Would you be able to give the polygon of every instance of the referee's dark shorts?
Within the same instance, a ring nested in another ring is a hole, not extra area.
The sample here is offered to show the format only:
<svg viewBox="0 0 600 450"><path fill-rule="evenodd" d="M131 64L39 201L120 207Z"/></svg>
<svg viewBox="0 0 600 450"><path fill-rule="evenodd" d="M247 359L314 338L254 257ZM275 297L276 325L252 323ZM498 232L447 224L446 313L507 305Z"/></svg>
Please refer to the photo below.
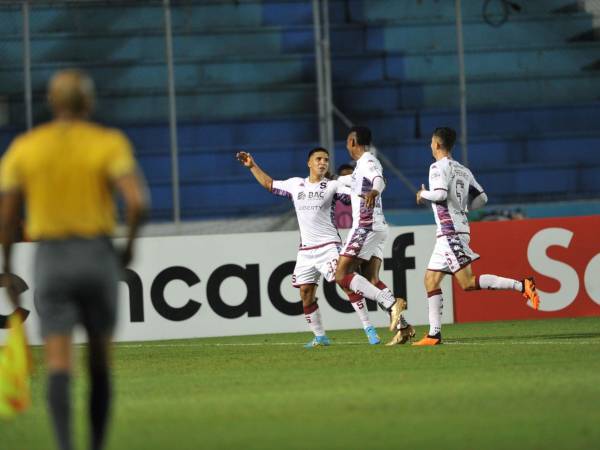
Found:
<svg viewBox="0 0 600 450"><path fill-rule="evenodd" d="M40 318L40 329L43 338L54 335L71 335L75 324L82 324L90 337L111 337L116 323L117 303L117 285L120 278L120 265L111 241L107 236L96 238L74 238L55 240L47 240L39 242L35 259L34 278L36 288L34 302Z"/></svg>

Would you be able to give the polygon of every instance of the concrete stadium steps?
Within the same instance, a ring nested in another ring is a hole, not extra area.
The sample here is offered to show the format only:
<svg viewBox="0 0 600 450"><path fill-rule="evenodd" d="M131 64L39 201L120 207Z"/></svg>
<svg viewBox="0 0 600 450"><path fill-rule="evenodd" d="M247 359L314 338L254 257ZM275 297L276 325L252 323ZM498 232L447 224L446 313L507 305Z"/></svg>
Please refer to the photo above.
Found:
<svg viewBox="0 0 600 450"><path fill-rule="evenodd" d="M200 89L178 89L177 94L178 118L182 120L205 120L316 113L316 86L310 82L295 84L204 86ZM467 87L468 104L472 108L480 108L498 106L509 108L525 104L545 105L566 104L600 99L599 79L595 73L583 73L578 75L529 79L515 78L491 78L471 79ZM394 113L405 110L457 107L459 103L456 80L452 79L423 85L406 82L390 82L337 83L333 91L335 105L351 117L372 114ZM114 123L125 123L165 121L168 110L168 97L165 89L124 89L111 90L99 88L98 93L98 117L102 120ZM9 114L13 120L23 120L24 114L21 95L9 97L11 101ZM46 117L45 97L42 90L34 95L34 112L37 121ZM528 95L524 102L524 91Z"/></svg>
<svg viewBox="0 0 600 450"><path fill-rule="evenodd" d="M564 165L584 165L600 167L600 153L591 150L600 147L600 135L558 135L554 137L518 137L472 138L469 144L469 165L477 175L482 170L489 170L514 165L548 163ZM245 176L248 170L235 161L234 155L241 148L233 147L212 147L194 146L180 149L179 160L179 171L182 181L200 179L207 173L207 168L218 168L219 177ZM306 142L301 144L244 146L244 150L252 153L259 165L272 176L279 178L283 174L292 173L303 176L308 151L316 146L317 142ZM420 140L400 140L393 142L384 142L376 146L378 150L402 171L413 172L426 179L429 166L432 162L428 137ZM171 178L171 156L167 145L149 150L141 150L137 152L140 163L150 182L160 183ZM336 145L335 162L337 166L350 160L342 142L338 142ZM460 146L456 147L455 156L459 161L461 157Z"/></svg>
<svg viewBox="0 0 600 450"><path fill-rule="evenodd" d="M240 118L239 119L267 116L314 113L316 109L315 100L315 85L302 85L262 86L243 86L235 89L228 87L220 87L212 89L177 91L177 117L181 120L207 120ZM134 92L110 91L99 91L96 116L101 121L123 125L143 122L164 122L168 117L168 94L163 90L138 90ZM36 122L47 119L48 115L44 97L41 92L34 98L33 112ZM9 112L12 120L24 120L24 106L19 98L17 103L12 103Z"/></svg>
<svg viewBox="0 0 600 450"><path fill-rule="evenodd" d="M531 47L513 47L507 46L501 49L475 49L465 52L465 69L468 81L472 78L489 77L487 78L517 76L527 78L567 75L579 72L583 66L593 63L600 53L600 41L574 44L563 44L551 46ZM457 78L458 64L456 54L453 50L449 52L397 53L391 52L386 54L384 73L385 79L398 80L405 80L423 83L433 82L442 78Z"/></svg>
<svg viewBox="0 0 600 450"><path fill-rule="evenodd" d="M311 2L304 0L238 0L234 2L220 2L214 1L173 4L171 9L173 28L178 29L206 26L269 25L275 24L296 25L310 25L313 19ZM89 4L65 5L31 5L31 32L72 31L90 30L95 31L140 31L161 26L164 20L162 7L159 3L151 6L131 3L117 6L108 4ZM367 0L330 0L329 16L332 23L357 22L378 22L392 19L406 21L433 21L454 20L454 3L435 0ZM521 1L521 12L510 11L510 20L536 15L556 12L574 2L569 0ZM5 32L20 33L21 9L4 6L0 12L0 23L6 23ZM462 6L463 20L482 20L482 2L465 2ZM487 11L491 19L499 19L502 14L502 8L492 3Z"/></svg>
<svg viewBox="0 0 600 450"><path fill-rule="evenodd" d="M181 89L200 89L204 86L251 84L265 85L287 83L315 82L314 54L269 55L222 57L214 59L180 59L175 61L176 86ZM571 75L578 72L577 68L592 64L600 53L600 42L574 44L570 46L515 49L508 48L501 51L471 51L464 56L469 79L508 77L523 77L527 78ZM362 53L339 53L332 56L332 82L368 82L403 81L419 84L434 83L456 78L457 68L455 52L430 52L418 54L409 54L378 52ZM90 72L100 85L107 85L114 90L120 89L124 90L141 88L166 89L166 71L163 59L151 59L141 61L99 62L78 65ZM0 94L22 91L22 67L18 65L6 65L0 68ZM69 63L35 63L32 68L32 83L35 89L43 89L52 73L58 69L69 66Z"/></svg>
<svg viewBox="0 0 600 450"><path fill-rule="evenodd" d="M471 137L519 136L540 136L546 134L560 134L587 133L596 131L600 122L600 102L591 103L573 104L569 106L533 107L515 107L503 109L468 109L468 129ZM388 142L425 136L427 138L436 127L447 126L460 129L460 115L458 109L448 110L433 109L427 110L414 109L416 110L379 115L357 115L352 117L354 122L368 125L372 129L376 142ZM337 121L337 136L343 136L346 131L345 127Z"/></svg>
<svg viewBox="0 0 600 450"><path fill-rule="evenodd" d="M249 146L259 147L270 146L283 146L292 143L318 141L318 133L315 116L300 115L286 117L256 118L249 120L238 120L203 122L199 123L189 122L183 122L178 125L178 143L183 148L231 148L243 149ZM126 133L140 152L155 153L161 149L169 147L169 128L167 123L153 125L131 125L123 128Z"/></svg>
<svg viewBox="0 0 600 450"><path fill-rule="evenodd" d="M78 4L30 5L30 29L32 33L67 32L141 32L164 27L164 13L162 4L146 5L132 2L118 5L79 2ZM260 26L274 23L278 13L288 15L301 12L300 21L294 19L298 23L310 24L312 20L311 4L301 4L297 6L288 2L274 2L267 5L259 1L234 1L230 2L209 2L181 4L173 3L171 9L171 20L174 31L200 27L211 28L218 26L228 27L241 26ZM3 33L17 34L21 32L22 17L20 8L2 6L0 10L0 23L4 24ZM310 15L306 17L304 10L307 9ZM339 6L331 11L340 10Z"/></svg>
<svg viewBox="0 0 600 450"><path fill-rule="evenodd" d="M176 58L202 58L257 54L309 53L314 50L314 37L312 26L248 26L226 27L215 26L210 28L191 28L187 31L174 30L173 50ZM138 33L123 32L101 33L58 32L42 33L32 33L31 50L33 63L63 61L94 62L108 59L113 61L155 59L157 55L164 55L164 32L160 27ZM432 51L455 52L455 23L400 23L392 22L380 25L340 24L331 26L331 47L333 52L397 52L416 54ZM584 13L561 17L559 22L553 15L509 22L498 29L481 22L465 23L465 51L513 48L539 48L563 45L574 35L590 30L592 26L592 17ZM3 59L6 64L19 65L22 60L22 39L20 35L3 35Z"/></svg>
<svg viewBox="0 0 600 450"><path fill-rule="evenodd" d="M495 28L480 20L463 24L464 41L465 51L494 48L500 50L506 47L538 47L565 44L573 35L592 29L592 19L590 15L581 13L562 16L551 15L510 20L501 27ZM435 50L456 51L456 30L454 20L443 23L417 23L391 22L379 25L368 25L367 40L366 48L370 50L381 50L409 52Z"/></svg>
<svg viewBox="0 0 600 450"><path fill-rule="evenodd" d="M402 1L390 0L349 0L348 4L351 21L371 22L386 21L391 18L395 20L414 21L455 20L455 3L436 0L406 0ZM521 8L521 12L516 12L511 9L509 15L509 20L517 19L526 16L552 13L567 5L572 4L574 0L528 0L530 1L517 2ZM466 1L461 4L463 20L481 20L483 11L483 2L475 1ZM491 2L487 11L491 19L499 19L503 14L501 2Z"/></svg>
<svg viewBox="0 0 600 450"><path fill-rule="evenodd" d="M584 72L576 75L538 77L532 79L517 77L473 77L468 79L467 90L467 103L471 108L500 107L512 108L521 105L544 105L563 104L596 100L600 99L600 79L596 74ZM429 109L443 107L457 107L459 103L459 94L456 78L450 78L427 83L391 81L387 82L359 83L343 85L338 84L334 89L334 104L347 115L360 114L367 112L376 113L399 111L410 109Z"/></svg>
<svg viewBox="0 0 600 450"><path fill-rule="evenodd" d="M493 203L540 199L555 196L562 198L588 198L600 192L600 179L596 176L600 168L600 156L591 150L600 146L600 136L562 136L553 137L473 138L470 143L470 166L490 196ZM285 207L261 188L247 170L234 160L235 148L211 148L197 149L182 149L179 165L182 191L182 204L190 218L253 213L251 205L259 209ZM265 170L277 180L303 174L307 151L315 144L307 142L291 146L274 146L258 145L246 147ZM380 144L377 148L403 171L416 186L426 182L431 157L427 139ZM143 168L152 175L148 177L155 198L153 203L159 217L169 217L171 205L170 188L170 156L167 149L139 151L138 157ZM384 204L389 208L409 208L413 206L413 198L402 183L388 172L388 185ZM336 142L336 165L346 161L348 157L342 142ZM207 168L218 168L218 175L207 175ZM218 195L219 201L210 203L212 195ZM460 147L455 152L460 158ZM551 178L554 183L546 183Z"/></svg>
<svg viewBox="0 0 600 450"><path fill-rule="evenodd" d="M292 206L289 200L272 195L268 192L254 180L248 180L247 175L243 177L226 178L224 177L204 178L195 182L183 182L180 187L182 215L184 219L230 216L241 216L291 211ZM151 185L152 207L151 215L153 219L169 219L172 215L172 191L169 182Z"/></svg>
<svg viewBox="0 0 600 450"><path fill-rule="evenodd" d="M96 34L64 33L31 34L31 51L32 63L55 62L67 61L71 62L124 61L152 59L165 56L165 46L164 31L154 30L142 34L118 33L108 34L100 33ZM218 28L213 30L185 33L173 33L173 50L175 58L199 58L248 54L282 54L282 37L279 29L271 28L238 28L232 29ZM22 38L18 36L3 38L3 59L8 64L20 64L22 60Z"/></svg>
<svg viewBox="0 0 600 450"><path fill-rule="evenodd" d="M185 219L291 210L289 202L267 194L233 158L236 149L250 150L264 168L279 179L301 174L307 152L317 140L311 1L304 0L243 0L235 1L176 2L172 11L177 81L182 212ZM572 42L592 29L592 16L564 8L572 0L520 1L521 13L510 12L508 22L493 28L482 19L482 2L462 2L466 56L470 163L494 203L551 197L580 198L600 193L598 146L600 79L594 71L581 69L594 66L600 47L598 42ZM379 149L397 164L417 186L426 181L430 157L428 146L430 130L443 124L459 128L454 2L434 0L330 0L331 38L335 104L354 121L371 125ZM57 67L81 65L94 74L99 90L99 119L126 128L148 177L153 198L153 219L170 219L172 210L162 6L148 7L133 3L127 8L104 6L48 7L32 6L32 48L36 122L47 117L43 92L47 76ZM21 10L0 6L1 54L0 95L9 99L12 125L23 123ZM384 204L387 209L414 207L414 196L396 179L391 177ZM343 142L336 142L336 165L348 160ZM500 19L499 2L490 2L489 19ZM336 139L343 139L348 129L336 123ZM7 142L15 131L1 130L0 143Z"/></svg>
<svg viewBox="0 0 600 450"><path fill-rule="evenodd" d="M495 169L493 171L483 172L478 177L486 188L490 196L497 202L509 199L516 199L553 197L564 198L578 196L582 198L589 196L596 195L600 187L598 180L593 178L593 172L598 173L599 166L592 167L584 165L561 164L548 165L507 167ZM547 183L548 179L552 179L552 183Z"/></svg>
<svg viewBox="0 0 600 450"><path fill-rule="evenodd" d="M242 178L249 175L248 169L235 160L235 154L240 148L195 148L182 149L179 155L179 172L181 180L201 180L207 173L207 168L210 168L209 173L215 173L215 168L219 168L215 178L238 176ZM294 173L298 176L305 176L308 151L319 144L316 143L291 145L253 147L245 146L244 150L250 152L255 158L260 167L272 176L278 178L285 174ZM152 152L138 152L138 159L144 172L153 176L148 180L153 183L160 183L171 179L171 156L167 146L162 151ZM344 160L348 159L346 152Z"/></svg>
<svg viewBox="0 0 600 450"><path fill-rule="evenodd" d="M476 175L482 170L493 170L499 167L524 164L538 164L542 163L584 165L600 167L600 153L593 150L600 147L600 133L592 135L586 135L524 136L472 137L469 143L469 166ZM381 144L376 147L401 170L416 171L421 171L426 179L429 166L432 162L431 153L429 146L430 138L425 136L422 140L408 140ZM457 160L461 160L461 149L458 143L453 155Z"/></svg>
<svg viewBox="0 0 600 450"><path fill-rule="evenodd" d="M30 5L31 33L55 32L78 32L82 31L101 32L140 32L162 27L164 22L164 12L160 2L153 5L136 4L132 1L128 4L113 5L109 4L94 4L93 2L62 5ZM227 2L217 1L201 1L182 3L172 2L171 9L172 26L174 30L184 30L202 28L245 26L292 25L312 25L312 2L304 0L236 0ZM3 33L17 34L21 32L22 16L20 7L0 5L0 23L4 24ZM346 22L348 14L346 0L330 0L330 22L335 24Z"/></svg>

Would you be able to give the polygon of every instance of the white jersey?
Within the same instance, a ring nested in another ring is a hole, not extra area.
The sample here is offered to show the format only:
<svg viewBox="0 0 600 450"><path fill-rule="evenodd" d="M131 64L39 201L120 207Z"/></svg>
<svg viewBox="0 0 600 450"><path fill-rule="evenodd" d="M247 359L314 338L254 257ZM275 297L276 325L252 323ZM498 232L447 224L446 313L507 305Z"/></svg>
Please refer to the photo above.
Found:
<svg viewBox="0 0 600 450"><path fill-rule="evenodd" d="M376 178L383 178L383 170L381 165L377 158L369 152L365 152L356 162L356 166L352 174L337 179L351 188L352 193L353 229L364 228L376 231L382 231L388 228L383 212L381 195L376 198L374 209L366 208L364 204L365 200L360 196L370 192L373 188L373 184Z"/></svg>
<svg viewBox="0 0 600 450"><path fill-rule="evenodd" d="M483 189L475 179L470 170L456 161L446 157L432 164L429 173L429 191L443 190L447 192L446 200L439 202L432 202L432 207L437 226L437 236L451 235L464 233L468 234L470 230L467 214L470 201L482 193Z"/></svg>
<svg viewBox="0 0 600 450"><path fill-rule="evenodd" d="M349 201L350 190L336 180L324 179L315 183L311 183L308 178L295 177L285 180L273 181L271 192L275 195L286 197L293 201L300 230L301 239L300 250L320 247L332 243L341 243L341 238L334 223L335 204L336 200Z"/></svg>

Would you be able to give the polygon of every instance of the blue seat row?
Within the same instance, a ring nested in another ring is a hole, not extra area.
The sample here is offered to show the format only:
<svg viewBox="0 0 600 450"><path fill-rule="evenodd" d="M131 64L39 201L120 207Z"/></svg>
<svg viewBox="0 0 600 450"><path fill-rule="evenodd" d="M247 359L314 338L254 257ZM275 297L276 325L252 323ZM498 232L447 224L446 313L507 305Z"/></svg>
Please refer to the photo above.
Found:
<svg viewBox="0 0 600 450"><path fill-rule="evenodd" d="M175 62L175 82L178 89L203 89L222 86L235 86L247 84L268 85L287 83L315 83L315 63L313 54L293 54L287 55L238 57L226 59L222 57L211 59L184 59ZM332 57L332 79L333 83L398 81L416 85L433 84L455 79L458 70L455 52L413 54L370 52L366 53L337 54ZM484 51L469 52L466 56L466 69L469 79L487 78L492 80L504 77L558 77L572 74L574 67L582 67L592 64L600 53L600 43L591 42L567 46L536 49L508 49L494 52ZM165 89L167 76L164 60L134 61L91 63L81 65L100 81L99 87L126 93L140 89ZM20 64L0 67L0 94L23 91L22 68ZM52 73L66 64L40 63L32 66L32 84L34 89L43 89Z"/></svg>

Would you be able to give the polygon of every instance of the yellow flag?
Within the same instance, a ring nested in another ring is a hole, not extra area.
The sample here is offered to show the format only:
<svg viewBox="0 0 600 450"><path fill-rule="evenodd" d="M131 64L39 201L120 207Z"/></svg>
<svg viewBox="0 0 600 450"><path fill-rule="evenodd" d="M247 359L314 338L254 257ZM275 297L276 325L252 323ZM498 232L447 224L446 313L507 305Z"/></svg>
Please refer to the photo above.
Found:
<svg viewBox="0 0 600 450"><path fill-rule="evenodd" d="M8 336L5 345L0 354L0 418L10 418L27 409L30 404L31 399L30 394L30 376L32 367L30 351L28 347L22 318L20 314L16 313L11 315L8 320Z"/></svg>

